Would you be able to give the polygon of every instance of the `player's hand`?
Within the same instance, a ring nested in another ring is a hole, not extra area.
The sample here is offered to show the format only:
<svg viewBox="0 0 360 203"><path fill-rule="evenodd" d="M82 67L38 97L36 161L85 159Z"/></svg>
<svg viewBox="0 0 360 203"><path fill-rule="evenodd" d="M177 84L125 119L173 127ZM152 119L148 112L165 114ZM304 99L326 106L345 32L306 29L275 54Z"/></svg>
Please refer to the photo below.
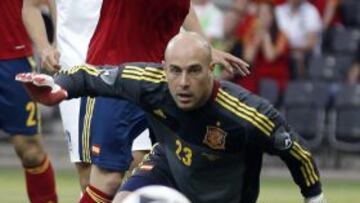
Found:
<svg viewBox="0 0 360 203"><path fill-rule="evenodd" d="M48 106L52 106L57 104L66 99L67 95L67 91L63 89L58 85L56 84L51 76L43 74L33 73L20 73L16 75L15 80L20 82L23 83L30 95L34 100Z"/></svg>
<svg viewBox="0 0 360 203"><path fill-rule="evenodd" d="M227 72L232 75L237 74L239 74L244 77L250 74L249 65L244 61L239 58L234 56L230 54L214 48L212 50L212 58L213 62L217 64L221 64Z"/></svg>
<svg viewBox="0 0 360 203"><path fill-rule="evenodd" d="M44 68L49 72L52 73L54 73L60 70L61 67L59 63L60 56L60 52L55 48L52 46L50 46L40 51L41 65Z"/></svg>
<svg viewBox="0 0 360 203"><path fill-rule="evenodd" d="M307 203L327 203L327 202L323 193L321 193L321 194L314 197L306 198L304 202Z"/></svg>

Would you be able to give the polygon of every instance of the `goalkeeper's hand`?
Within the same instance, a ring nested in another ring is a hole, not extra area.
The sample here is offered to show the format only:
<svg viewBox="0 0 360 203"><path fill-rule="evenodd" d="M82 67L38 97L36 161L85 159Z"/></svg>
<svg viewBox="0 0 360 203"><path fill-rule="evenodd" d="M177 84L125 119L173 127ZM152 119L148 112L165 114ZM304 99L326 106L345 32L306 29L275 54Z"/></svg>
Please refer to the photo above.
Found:
<svg viewBox="0 0 360 203"><path fill-rule="evenodd" d="M51 76L43 74L35 73L20 73L16 75L15 80L20 82L23 83L26 89L32 98L34 100L45 105L50 106L56 105L67 98L67 91L62 88L54 82L54 80Z"/></svg>
<svg viewBox="0 0 360 203"><path fill-rule="evenodd" d="M327 203L327 202L323 193L322 193L318 195L313 197L306 198L304 202L307 203Z"/></svg>

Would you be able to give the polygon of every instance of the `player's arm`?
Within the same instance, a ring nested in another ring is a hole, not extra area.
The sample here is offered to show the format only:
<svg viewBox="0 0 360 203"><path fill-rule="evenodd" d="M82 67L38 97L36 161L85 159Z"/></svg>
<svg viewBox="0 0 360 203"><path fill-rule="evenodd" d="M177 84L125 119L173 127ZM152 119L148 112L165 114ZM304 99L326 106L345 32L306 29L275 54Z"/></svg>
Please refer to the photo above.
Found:
<svg viewBox="0 0 360 203"><path fill-rule="evenodd" d="M225 69L231 73L236 72L243 76L246 76L250 74L249 68L249 64L239 58L234 56L230 54L214 48L212 48L212 56L213 60L215 63L223 65ZM205 35L202 29L192 4L190 6L189 12L184 22L183 21L183 26L185 30L195 32L199 34L205 38L206 39Z"/></svg>
<svg viewBox="0 0 360 203"><path fill-rule="evenodd" d="M294 180L300 188L306 203L321 203L326 202L322 192L319 172L317 167L310 152L300 145L296 139L296 133L286 122L277 110L276 110L270 105L265 102L257 108L259 113L258 116L258 126L262 128L255 128L257 133L253 133L257 135L255 139L257 144L267 152L273 155L278 155L286 164L289 169Z"/></svg>
<svg viewBox="0 0 360 203"><path fill-rule="evenodd" d="M24 0L23 3L22 14L22 18L26 29L30 37L37 48L40 54L42 66L52 73L60 69L59 61L60 55L59 51L51 45L48 40L44 21L41 14L41 5L44 0ZM55 18L56 14L55 3L53 0L49 0L49 9L55 26Z"/></svg>
<svg viewBox="0 0 360 203"><path fill-rule="evenodd" d="M165 82L166 84L165 74L162 68L162 64L156 63L142 63L138 62L136 63L128 63L115 66L104 66L96 67L89 65L76 66L66 70L62 70L54 76L55 83L65 89L68 93L68 98L72 98L84 96L100 96L120 98L131 101L141 106L148 105L153 102L152 98L155 98L159 89L163 88Z"/></svg>
<svg viewBox="0 0 360 203"><path fill-rule="evenodd" d="M165 79L161 76L157 76L156 72L152 73L150 78L143 68L135 66L124 66L102 67L96 68L89 65L82 65L58 72L53 78L50 76L44 74L26 73L18 74L15 79L24 83L34 100L49 106L54 105L65 99L69 99L84 96L99 96L123 98L136 103L140 103L140 92L144 89L148 88L149 84L143 81L147 79L157 82L161 82Z"/></svg>

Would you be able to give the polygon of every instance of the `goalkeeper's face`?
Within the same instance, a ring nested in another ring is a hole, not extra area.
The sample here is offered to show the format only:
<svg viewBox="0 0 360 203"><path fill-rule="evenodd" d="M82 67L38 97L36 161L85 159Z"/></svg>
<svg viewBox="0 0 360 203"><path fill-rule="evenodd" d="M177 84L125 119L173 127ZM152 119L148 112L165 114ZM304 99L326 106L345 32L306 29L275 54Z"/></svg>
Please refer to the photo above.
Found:
<svg viewBox="0 0 360 203"><path fill-rule="evenodd" d="M181 37L174 42L169 43L165 56L164 67L170 91L175 102L180 109L187 111L195 109L205 104L211 95L213 82L212 74L210 69L211 63L211 51L208 50L208 47L204 46L204 42L196 37L186 35Z"/></svg>

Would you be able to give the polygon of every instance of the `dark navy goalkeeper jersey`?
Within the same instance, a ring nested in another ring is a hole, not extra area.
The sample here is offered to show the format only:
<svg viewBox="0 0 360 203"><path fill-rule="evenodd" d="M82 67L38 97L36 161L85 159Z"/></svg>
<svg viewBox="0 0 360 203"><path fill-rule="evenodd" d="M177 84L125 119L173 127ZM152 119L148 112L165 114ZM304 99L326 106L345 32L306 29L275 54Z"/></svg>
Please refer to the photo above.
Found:
<svg viewBox="0 0 360 203"><path fill-rule="evenodd" d="M124 98L136 103L146 111L151 117L150 122L155 132L156 137L163 148L174 179L178 188L195 203L207 202L245 202L256 202L259 189L259 177L261 168L262 156L264 152L279 156L287 165L295 181L299 186L304 197L310 197L321 193L321 188L318 171L313 161L311 154L307 151L294 140L295 133L288 125L276 110L268 102L238 86L225 81L215 81L212 96L203 107L190 111L184 111L178 108L169 91L164 72L160 64L142 63L119 65L115 68L107 67L100 69L84 66L80 66L64 71L57 75L55 79L58 84L67 90L70 98L88 95L93 96L104 96Z"/></svg>

